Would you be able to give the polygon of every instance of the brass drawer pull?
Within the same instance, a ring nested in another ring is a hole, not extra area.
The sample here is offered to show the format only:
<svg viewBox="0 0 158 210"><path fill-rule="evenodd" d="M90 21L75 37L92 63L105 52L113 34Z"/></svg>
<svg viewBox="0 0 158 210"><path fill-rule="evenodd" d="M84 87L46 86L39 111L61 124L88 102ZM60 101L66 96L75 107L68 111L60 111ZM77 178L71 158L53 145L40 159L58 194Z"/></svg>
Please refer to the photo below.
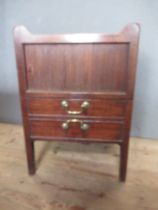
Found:
<svg viewBox="0 0 158 210"><path fill-rule="evenodd" d="M82 120L76 119L70 119L62 123L62 129L64 130L68 130L70 126L70 123L80 123L80 129L83 131L87 131L89 129L89 125L88 124L83 122Z"/></svg>
<svg viewBox="0 0 158 210"><path fill-rule="evenodd" d="M61 102L61 106L66 109L66 110L68 114L73 115L77 115L81 114L87 110L90 105L91 104L87 101L83 101L80 107L81 107L81 110L79 111L75 111L67 110L69 108L69 104L68 101L64 100Z"/></svg>

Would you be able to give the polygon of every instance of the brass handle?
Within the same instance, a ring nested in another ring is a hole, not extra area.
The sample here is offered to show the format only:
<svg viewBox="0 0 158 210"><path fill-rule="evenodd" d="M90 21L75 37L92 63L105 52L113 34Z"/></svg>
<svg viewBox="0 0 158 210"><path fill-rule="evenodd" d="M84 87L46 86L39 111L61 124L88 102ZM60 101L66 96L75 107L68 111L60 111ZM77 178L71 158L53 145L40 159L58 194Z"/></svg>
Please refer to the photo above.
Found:
<svg viewBox="0 0 158 210"><path fill-rule="evenodd" d="M80 129L83 131L87 131L89 129L89 125L88 124L83 122L82 120L76 119L70 119L62 123L62 129L64 130L68 130L70 126L70 123L80 123Z"/></svg>
<svg viewBox="0 0 158 210"><path fill-rule="evenodd" d="M66 109L67 111L68 114L72 115L76 115L81 114L87 110L90 105L91 104L87 101L83 101L80 107L81 107L81 110L79 111L75 111L67 110L67 109L69 108L69 104L68 101L64 100L61 102L61 106Z"/></svg>
<svg viewBox="0 0 158 210"><path fill-rule="evenodd" d="M68 101L64 100L61 102L61 106L64 108L68 108L69 106L69 105Z"/></svg>

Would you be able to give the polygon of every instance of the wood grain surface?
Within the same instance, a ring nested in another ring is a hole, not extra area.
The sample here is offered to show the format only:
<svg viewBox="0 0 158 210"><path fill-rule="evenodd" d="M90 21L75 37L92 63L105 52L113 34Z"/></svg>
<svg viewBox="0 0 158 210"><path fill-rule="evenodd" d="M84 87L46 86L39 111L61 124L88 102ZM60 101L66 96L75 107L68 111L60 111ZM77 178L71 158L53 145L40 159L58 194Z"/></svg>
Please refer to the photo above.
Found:
<svg viewBox="0 0 158 210"><path fill-rule="evenodd" d="M158 141L141 139L131 137L129 154L128 177L125 184L117 181L117 170L119 159L119 149L117 145L97 144L91 144L87 145L71 143L36 142L36 151L37 171L34 176L27 175L27 168L25 158L24 139L22 126L5 124L0 124L0 209L5 210L93 210L143 210L158 210L158 201L157 197L158 193Z"/></svg>

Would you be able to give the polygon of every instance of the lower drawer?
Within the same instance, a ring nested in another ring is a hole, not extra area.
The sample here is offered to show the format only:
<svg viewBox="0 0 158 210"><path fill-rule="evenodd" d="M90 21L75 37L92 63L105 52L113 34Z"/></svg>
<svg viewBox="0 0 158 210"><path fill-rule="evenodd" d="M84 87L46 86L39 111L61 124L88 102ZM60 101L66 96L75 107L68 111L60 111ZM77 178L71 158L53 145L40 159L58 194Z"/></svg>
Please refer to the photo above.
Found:
<svg viewBox="0 0 158 210"><path fill-rule="evenodd" d="M71 120L57 119L42 120L40 119L31 119L30 122L30 134L32 138L37 139L44 138L48 139L55 138L72 138L77 139L79 138L84 140L84 139L88 140L95 139L101 139L105 141L108 140L108 141L113 140L118 140L122 139L123 135L123 133L124 123L120 121L113 122L101 121L97 121L85 120L81 121L76 119Z"/></svg>

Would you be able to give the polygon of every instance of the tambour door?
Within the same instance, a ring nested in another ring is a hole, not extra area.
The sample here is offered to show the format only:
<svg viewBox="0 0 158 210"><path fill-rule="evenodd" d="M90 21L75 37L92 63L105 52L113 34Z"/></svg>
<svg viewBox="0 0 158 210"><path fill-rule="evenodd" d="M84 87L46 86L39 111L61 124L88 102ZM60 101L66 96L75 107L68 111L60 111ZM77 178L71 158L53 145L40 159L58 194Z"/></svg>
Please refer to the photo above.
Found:
<svg viewBox="0 0 158 210"><path fill-rule="evenodd" d="M127 88L128 62L128 44L104 44L102 43L98 44L53 44L49 45L45 44L29 44L25 45L24 50L25 50L27 83L28 89L38 91L59 91L94 92L112 92L110 93L116 92L125 93Z"/></svg>

